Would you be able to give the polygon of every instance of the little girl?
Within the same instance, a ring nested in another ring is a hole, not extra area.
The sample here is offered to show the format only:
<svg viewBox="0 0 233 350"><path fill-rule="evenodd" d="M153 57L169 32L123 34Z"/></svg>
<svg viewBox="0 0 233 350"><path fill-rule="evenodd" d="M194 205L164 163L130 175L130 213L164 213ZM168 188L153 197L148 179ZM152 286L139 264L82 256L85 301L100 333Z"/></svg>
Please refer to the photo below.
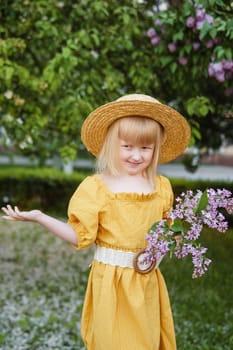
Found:
<svg viewBox="0 0 233 350"><path fill-rule="evenodd" d="M37 222L56 235L69 242L77 249L84 249L95 243L96 249L91 268L83 310L81 331L84 342L88 350L175 350L176 345L172 315L166 285L158 267L144 271L134 267L134 260L138 252L146 247L146 234L155 221L165 218L172 205L173 195L169 181L165 177L155 174L157 165L175 159L189 145L190 129L185 119L173 109L146 95L133 94L124 96L116 101L103 105L92 112L84 122L81 133L82 141L89 151L97 157L97 171L95 175L89 176L80 184L70 201L68 209L68 223L64 223L37 210L21 211L8 205L2 209L5 219Z"/></svg>

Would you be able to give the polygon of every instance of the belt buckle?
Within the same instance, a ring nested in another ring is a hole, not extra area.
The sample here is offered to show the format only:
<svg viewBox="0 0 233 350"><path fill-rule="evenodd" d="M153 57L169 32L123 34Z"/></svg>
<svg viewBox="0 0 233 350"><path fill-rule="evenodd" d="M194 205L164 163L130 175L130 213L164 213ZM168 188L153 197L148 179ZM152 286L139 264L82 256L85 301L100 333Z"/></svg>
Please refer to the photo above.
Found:
<svg viewBox="0 0 233 350"><path fill-rule="evenodd" d="M141 273L139 274L144 274L148 273L154 269L155 269L156 263L157 263L156 258L154 261L146 263L145 260L146 252L144 248L137 253L136 254L133 260L133 266L136 272Z"/></svg>

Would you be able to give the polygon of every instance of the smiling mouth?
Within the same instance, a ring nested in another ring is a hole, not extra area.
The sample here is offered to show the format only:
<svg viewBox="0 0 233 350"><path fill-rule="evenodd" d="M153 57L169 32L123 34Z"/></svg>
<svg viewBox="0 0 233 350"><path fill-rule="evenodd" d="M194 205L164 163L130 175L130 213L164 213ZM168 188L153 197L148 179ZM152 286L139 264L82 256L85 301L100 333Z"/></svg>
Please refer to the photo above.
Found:
<svg viewBox="0 0 233 350"><path fill-rule="evenodd" d="M139 162L140 163L133 162L128 162L129 165L136 166L142 164Z"/></svg>

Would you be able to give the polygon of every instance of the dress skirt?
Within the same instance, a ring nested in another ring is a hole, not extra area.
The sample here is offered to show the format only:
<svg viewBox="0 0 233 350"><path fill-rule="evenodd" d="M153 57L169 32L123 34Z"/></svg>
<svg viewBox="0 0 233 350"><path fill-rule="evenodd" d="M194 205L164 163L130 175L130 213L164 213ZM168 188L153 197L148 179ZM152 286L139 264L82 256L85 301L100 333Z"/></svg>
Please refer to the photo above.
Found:
<svg viewBox="0 0 233 350"><path fill-rule="evenodd" d="M91 270L83 309L81 331L82 337L86 347L89 350L176 350L176 345L174 327L170 304L167 289L162 275L159 269L153 271L144 275L137 273L134 269L118 267L113 266L94 261Z"/></svg>

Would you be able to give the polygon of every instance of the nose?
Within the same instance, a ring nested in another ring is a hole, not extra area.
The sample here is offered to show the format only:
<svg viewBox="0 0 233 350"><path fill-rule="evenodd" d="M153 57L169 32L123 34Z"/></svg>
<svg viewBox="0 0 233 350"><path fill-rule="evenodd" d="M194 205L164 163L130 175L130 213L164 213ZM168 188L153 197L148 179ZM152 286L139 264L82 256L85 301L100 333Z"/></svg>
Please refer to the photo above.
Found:
<svg viewBox="0 0 233 350"><path fill-rule="evenodd" d="M132 151L132 155L131 158L135 161L139 161L141 157L140 150L139 149L135 147Z"/></svg>

